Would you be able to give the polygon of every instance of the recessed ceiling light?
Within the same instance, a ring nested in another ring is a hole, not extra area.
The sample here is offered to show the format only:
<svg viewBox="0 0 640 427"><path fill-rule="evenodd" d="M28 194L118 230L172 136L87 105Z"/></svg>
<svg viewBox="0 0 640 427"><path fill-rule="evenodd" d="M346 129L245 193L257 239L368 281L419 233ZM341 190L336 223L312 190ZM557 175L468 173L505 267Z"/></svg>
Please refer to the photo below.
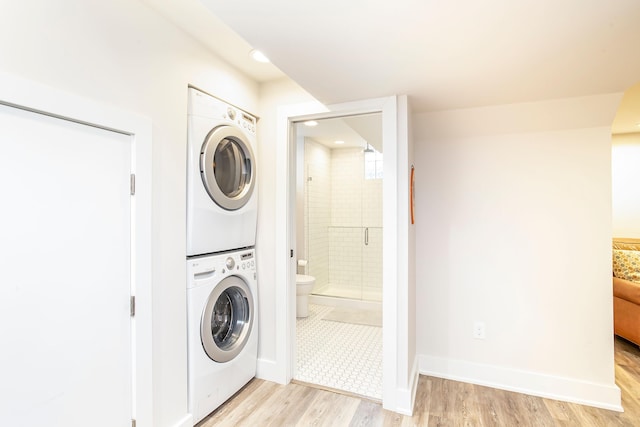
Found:
<svg viewBox="0 0 640 427"><path fill-rule="evenodd" d="M310 121L305 121L304 124L305 125L309 127L314 127L318 125L318 122L314 120L308 120Z"/></svg>
<svg viewBox="0 0 640 427"><path fill-rule="evenodd" d="M340 145L345 143L345 141L341 140L337 140L335 141L334 142L334 143Z"/></svg>
<svg viewBox="0 0 640 427"><path fill-rule="evenodd" d="M268 63L271 61L260 51L255 49L250 52L250 55L255 61L263 63Z"/></svg>

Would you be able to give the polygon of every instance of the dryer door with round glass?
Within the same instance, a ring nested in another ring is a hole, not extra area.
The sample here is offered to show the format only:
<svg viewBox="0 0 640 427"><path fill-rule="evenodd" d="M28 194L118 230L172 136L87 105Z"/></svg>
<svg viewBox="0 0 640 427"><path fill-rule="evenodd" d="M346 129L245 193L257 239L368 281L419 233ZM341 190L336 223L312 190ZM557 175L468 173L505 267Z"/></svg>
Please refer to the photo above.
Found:
<svg viewBox="0 0 640 427"><path fill-rule="evenodd" d="M243 132L238 128L231 126L219 126L211 131L207 136L201 150L200 161L200 169L202 180L207 192L214 202L224 209L232 211L242 208L249 200L254 189L255 183L255 163L253 151Z"/></svg>
<svg viewBox="0 0 640 427"><path fill-rule="evenodd" d="M253 323L253 299L248 285L240 278L236 276L229 276L220 282L212 291L202 314L201 327L201 338L204 350L211 359L217 362L227 362L235 358L243 349L249 338Z"/></svg>

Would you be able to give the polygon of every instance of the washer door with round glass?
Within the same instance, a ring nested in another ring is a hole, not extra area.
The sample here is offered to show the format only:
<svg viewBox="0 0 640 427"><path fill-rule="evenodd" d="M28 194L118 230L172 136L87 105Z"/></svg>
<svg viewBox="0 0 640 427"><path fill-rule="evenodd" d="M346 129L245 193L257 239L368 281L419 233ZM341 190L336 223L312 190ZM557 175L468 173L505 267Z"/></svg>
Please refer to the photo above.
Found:
<svg viewBox="0 0 640 427"><path fill-rule="evenodd" d="M249 338L253 324L253 299L248 285L240 278L236 276L229 276L220 282L212 291L203 312L201 323L201 338L204 350L211 359L219 363L227 362L235 358L242 351Z"/></svg>
<svg viewBox="0 0 640 427"><path fill-rule="evenodd" d="M200 168L202 180L207 192L214 202L224 209L229 210L236 210L242 208L249 200L255 187L255 166L254 155L250 144L241 130L232 126L219 126L211 131L207 136L201 150L200 161Z"/></svg>

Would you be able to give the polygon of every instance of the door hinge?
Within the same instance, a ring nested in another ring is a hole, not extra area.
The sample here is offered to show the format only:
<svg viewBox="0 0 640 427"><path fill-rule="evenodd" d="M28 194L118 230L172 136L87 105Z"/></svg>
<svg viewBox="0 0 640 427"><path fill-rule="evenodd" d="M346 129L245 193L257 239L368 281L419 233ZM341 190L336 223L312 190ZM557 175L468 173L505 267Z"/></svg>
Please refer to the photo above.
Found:
<svg viewBox="0 0 640 427"><path fill-rule="evenodd" d="M135 296L131 295L133 296L130 296L130 315L131 317L135 316Z"/></svg>
<svg viewBox="0 0 640 427"><path fill-rule="evenodd" d="M131 421L131 427L136 427L136 421L137 420L133 419Z"/></svg>
<svg viewBox="0 0 640 427"><path fill-rule="evenodd" d="M294 256L294 252L292 248L290 251L290 258L293 258Z"/></svg>
<svg viewBox="0 0 640 427"><path fill-rule="evenodd" d="M131 174L130 177L130 193L131 195L135 195L135 174Z"/></svg>

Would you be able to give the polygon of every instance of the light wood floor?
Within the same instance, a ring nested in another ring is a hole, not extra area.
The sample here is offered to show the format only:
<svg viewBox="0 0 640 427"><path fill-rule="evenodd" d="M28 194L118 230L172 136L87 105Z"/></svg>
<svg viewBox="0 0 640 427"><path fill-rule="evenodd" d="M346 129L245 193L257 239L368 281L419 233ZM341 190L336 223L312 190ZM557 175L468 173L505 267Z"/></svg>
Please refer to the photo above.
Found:
<svg viewBox="0 0 640 427"><path fill-rule="evenodd" d="M590 426L598 427L621 426L640 427L640 350L637 346L621 339L615 338L616 380L622 391L622 404L625 412L621 413L515 393L438 378L420 376L417 393L414 417L403 416L382 409L380 403L293 383L285 386L261 380L253 380L231 399L198 425L198 427L223 426L411 426Z"/></svg>

